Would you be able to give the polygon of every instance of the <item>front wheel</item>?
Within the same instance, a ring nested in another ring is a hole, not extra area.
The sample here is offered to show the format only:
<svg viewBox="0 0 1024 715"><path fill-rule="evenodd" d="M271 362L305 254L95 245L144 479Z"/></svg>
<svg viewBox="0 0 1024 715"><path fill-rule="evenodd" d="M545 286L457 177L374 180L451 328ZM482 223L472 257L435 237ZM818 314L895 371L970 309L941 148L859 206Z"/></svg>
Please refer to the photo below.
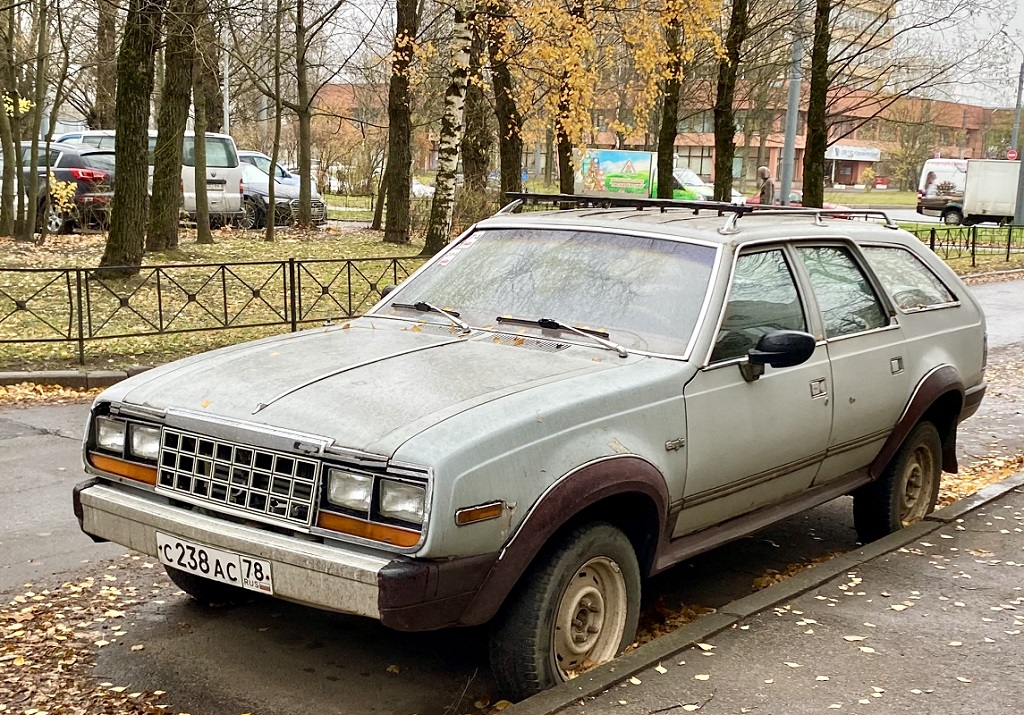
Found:
<svg viewBox="0 0 1024 715"><path fill-rule="evenodd" d="M921 422L911 432L893 460L879 479L857 490L854 494L854 522L860 541L868 543L921 520L933 510L937 501L941 475L941 440L937 428L930 422Z"/></svg>
<svg viewBox="0 0 1024 715"><path fill-rule="evenodd" d="M567 680L592 667L608 661L623 651L634 639L639 617L640 575L637 557L632 545L622 531L605 522L596 522L574 529L540 555L528 571L493 625L490 640L490 659L493 672L504 695L514 700L522 699Z"/></svg>

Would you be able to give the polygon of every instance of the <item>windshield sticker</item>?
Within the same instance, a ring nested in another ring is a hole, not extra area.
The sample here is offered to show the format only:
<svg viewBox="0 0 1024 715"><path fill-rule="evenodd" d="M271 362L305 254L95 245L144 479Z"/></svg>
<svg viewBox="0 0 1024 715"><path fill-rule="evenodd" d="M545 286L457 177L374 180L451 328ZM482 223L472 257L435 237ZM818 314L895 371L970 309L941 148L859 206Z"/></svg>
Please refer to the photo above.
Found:
<svg viewBox="0 0 1024 715"><path fill-rule="evenodd" d="M447 265L461 252L462 248L457 248L451 250L438 260L438 265L443 266Z"/></svg>
<svg viewBox="0 0 1024 715"><path fill-rule="evenodd" d="M460 248L467 248L475 244L478 240L478 238L474 236L471 236L466 239L460 244Z"/></svg>

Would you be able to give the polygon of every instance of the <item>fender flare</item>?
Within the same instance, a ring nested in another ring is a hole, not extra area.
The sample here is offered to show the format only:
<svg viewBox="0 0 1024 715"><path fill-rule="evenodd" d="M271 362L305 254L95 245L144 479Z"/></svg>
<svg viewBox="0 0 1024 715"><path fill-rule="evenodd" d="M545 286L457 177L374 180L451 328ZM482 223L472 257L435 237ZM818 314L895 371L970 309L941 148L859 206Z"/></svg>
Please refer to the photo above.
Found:
<svg viewBox="0 0 1024 715"><path fill-rule="evenodd" d="M906 439L910 432L928 410L944 395L954 392L963 406L965 389L957 371L952 365L945 364L938 366L929 372L917 385L901 416L884 445L869 467L869 471L873 480L880 477ZM950 433L943 442L943 468L956 467L955 444L956 426L960 412L958 408L952 419L952 427Z"/></svg>
<svg viewBox="0 0 1024 715"><path fill-rule="evenodd" d="M460 618L461 625L477 625L487 622L496 614L513 588L553 535L586 508L616 494L641 494L651 499L655 506L658 519L656 538L660 541L663 537L669 502L668 488L663 475L652 463L636 455L626 454L602 458L573 469L555 482L539 497L503 548L477 593Z"/></svg>

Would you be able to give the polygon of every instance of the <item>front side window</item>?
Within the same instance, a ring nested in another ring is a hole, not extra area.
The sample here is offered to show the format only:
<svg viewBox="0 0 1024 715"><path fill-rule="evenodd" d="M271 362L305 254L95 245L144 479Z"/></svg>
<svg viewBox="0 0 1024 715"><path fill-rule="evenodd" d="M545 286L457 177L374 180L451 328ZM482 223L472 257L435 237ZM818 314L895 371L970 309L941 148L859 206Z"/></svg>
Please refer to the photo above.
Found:
<svg viewBox="0 0 1024 715"><path fill-rule="evenodd" d="M701 312L717 252L713 247L662 239L580 230L523 228L478 230L402 286L402 290L378 309L379 314L445 323L443 316L400 307L423 301L456 312L470 325L537 334L540 328L500 322L499 317L534 321L544 318L599 332L626 348L678 355L684 353ZM570 333L559 332L557 338L585 342Z"/></svg>
<svg viewBox="0 0 1024 715"><path fill-rule="evenodd" d="M878 298L862 270L845 247L831 246L803 246L798 248L798 252L808 273L822 316L826 337L833 338L885 327L889 321Z"/></svg>
<svg viewBox="0 0 1024 715"><path fill-rule="evenodd" d="M806 331L806 321L792 273L781 249L740 255L737 260L729 296L711 359L712 362L735 359L746 355L764 335L779 330L793 330Z"/></svg>
<svg viewBox="0 0 1024 715"><path fill-rule="evenodd" d="M898 307L906 312L955 302L956 298L949 290L924 264L920 259L904 248L872 246L863 248L863 252L875 273Z"/></svg>

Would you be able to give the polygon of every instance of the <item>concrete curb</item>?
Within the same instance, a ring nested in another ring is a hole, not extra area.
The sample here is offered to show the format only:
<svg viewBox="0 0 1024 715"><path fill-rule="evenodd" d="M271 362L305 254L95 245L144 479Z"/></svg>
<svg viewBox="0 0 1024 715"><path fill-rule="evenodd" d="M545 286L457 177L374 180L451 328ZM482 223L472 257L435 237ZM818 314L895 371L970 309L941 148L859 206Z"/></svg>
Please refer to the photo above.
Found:
<svg viewBox="0 0 1024 715"><path fill-rule="evenodd" d="M921 522L910 526L856 550L814 566L783 581L727 604L714 613L703 617L619 657L572 680L526 699L505 710L510 715L552 715L585 698L596 696L629 677L673 657L682 651L752 615L799 596L824 584L840 574L920 539L1012 490L1024 486L1024 471L936 511Z"/></svg>
<svg viewBox="0 0 1024 715"><path fill-rule="evenodd" d="M134 366L125 370L72 370L50 371L0 372L0 386L21 384L27 382L42 385L56 385L67 388L90 389L110 386L127 378L150 369L153 366Z"/></svg>

